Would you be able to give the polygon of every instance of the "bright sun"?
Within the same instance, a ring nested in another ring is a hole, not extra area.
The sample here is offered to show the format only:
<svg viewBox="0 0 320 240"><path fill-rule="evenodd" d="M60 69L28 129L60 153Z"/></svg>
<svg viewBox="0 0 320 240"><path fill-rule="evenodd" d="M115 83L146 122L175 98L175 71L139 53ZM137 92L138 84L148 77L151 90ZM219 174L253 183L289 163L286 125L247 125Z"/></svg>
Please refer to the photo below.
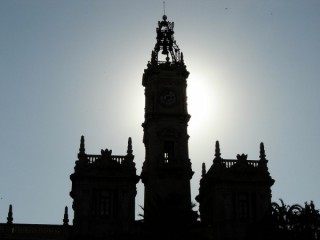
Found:
<svg viewBox="0 0 320 240"><path fill-rule="evenodd" d="M216 91L213 86L211 82L205 77L199 74L193 74L188 81L188 86L187 90L188 98L188 111L191 116L190 124L192 128L202 128L206 124L208 124L210 120L212 121L215 116L217 116L219 103L217 103L218 99Z"/></svg>

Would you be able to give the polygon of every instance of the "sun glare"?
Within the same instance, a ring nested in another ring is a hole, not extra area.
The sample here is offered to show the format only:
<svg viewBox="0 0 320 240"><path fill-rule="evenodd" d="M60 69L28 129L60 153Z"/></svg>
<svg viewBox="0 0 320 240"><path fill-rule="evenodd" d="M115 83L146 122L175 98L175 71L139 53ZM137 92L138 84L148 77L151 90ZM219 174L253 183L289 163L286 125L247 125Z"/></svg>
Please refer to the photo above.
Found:
<svg viewBox="0 0 320 240"><path fill-rule="evenodd" d="M187 90L188 98L188 111L191 116L190 126L193 128L201 128L207 123L211 120L212 121L218 111L219 104L217 103L218 99L217 94L215 90L212 86L212 80L211 82L205 77L199 74L192 74L192 78L188 79L188 86Z"/></svg>

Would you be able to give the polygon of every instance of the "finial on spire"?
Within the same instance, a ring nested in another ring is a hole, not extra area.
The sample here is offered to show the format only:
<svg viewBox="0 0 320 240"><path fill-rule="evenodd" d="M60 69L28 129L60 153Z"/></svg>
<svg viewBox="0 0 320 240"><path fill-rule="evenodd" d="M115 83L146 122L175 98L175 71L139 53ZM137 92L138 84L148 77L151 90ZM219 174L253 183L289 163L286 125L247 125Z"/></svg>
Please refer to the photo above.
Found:
<svg viewBox="0 0 320 240"><path fill-rule="evenodd" d="M7 224L12 224L13 222L13 213L12 206L10 203L9 208L7 220Z"/></svg>
<svg viewBox="0 0 320 240"><path fill-rule="evenodd" d="M181 64L184 64L184 60L183 53L181 51L180 60Z"/></svg>
<svg viewBox="0 0 320 240"><path fill-rule="evenodd" d="M215 148L215 158L217 159L221 159L221 155L219 141L216 141Z"/></svg>
<svg viewBox="0 0 320 240"><path fill-rule="evenodd" d="M134 158L132 147L132 140L130 136L128 139L127 154L125 157L125 160L121 163L125 164L134 165L132 166L136 165L133 163Z"/></svg>
<svg viewBox="0 0 320 240"><path fill-rule="evenodd" d="M204 177L206 174L206 167L205 163L202 163L202 175L200 176Z"/></svg>
<svg viewBox="0 0 320 240"><path fill-rule="evenodd" d="M263 142L261 142L260 145L260 156L259 156L260 158L259 167L265 170L268 170L267 165L268 160L266 158L265 150Z"/></svg>
<svg viewBox="0 0 320 240"><path fill-rule="evenodd" d="M63 225L66 226L69 224L68 211L68 207L66 206L65 208L63 221Z"/></svg>
<svg viewBox="0 0 320 240"><path fill-rule="evenodd" d="M81 137L80 144L79 153L81 154L85 154L85 140L83 134Z"/></svg>
<svg viewBox="0 0 320 240"><path fill-rule="evenodd" d="M132 141L131 137L129 137L128 142L127 153L128 155L132 155L133 152L132 147Z"/></svg>
<svg viewBox="0 0 320 240"><path fill-rule="evenodd" d="M165 1L163 1L163 5L164 17L166 13L165 12Z"/></svg>
<svg viewBox="0 0 320 240"><path fill-rule="evenodd" d="M266 160L266 156L264 147L264 143L262 141L260 144L260 160Z"/></svg>

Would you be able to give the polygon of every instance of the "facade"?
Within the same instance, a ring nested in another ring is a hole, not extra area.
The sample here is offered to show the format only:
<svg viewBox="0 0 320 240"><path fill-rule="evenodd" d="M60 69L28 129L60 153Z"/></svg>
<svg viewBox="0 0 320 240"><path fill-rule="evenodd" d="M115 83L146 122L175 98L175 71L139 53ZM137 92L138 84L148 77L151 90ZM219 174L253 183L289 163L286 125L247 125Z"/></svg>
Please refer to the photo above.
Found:
<svg viewBox="0 0 320 240"><path fill-rule="evenodd" d="M202 176L200 183L199 195L195 198L199 203L199 208L201 219L201 223L206 226L210 226L210 234L215 239L237 239L241 236L240 240L254 231L262 221L264 221L270 209L271 199L271 187L275 181L270 176L267 166L267 162L263 143L260 144L260 160L247 160L247 155L243 154L237 156L237 160L231 159L222 159L218 140L216 143L215 156L213 163L207 173L205 165L203 163Z"/></svg>
<svg viewBox="0 0 320 240"><path fill-rule="evenodd" d="M72 187L70 194L73 200L74 222L70 226L66 207L62 225L13 224L12 208L10 205L7 223L0 224L0 239L137 239L174 239L178 238L211 239L246 239L251 228L262 222L269 213L271 205L271 187L274 182L269 173L263 143L260 144L260 160L247 160L246 154L238 155L236 160L229 160L221 158L219 143L216 143L216 151L213 163L207 172L204 164L200 183L199 194L196 199L199 204L200 215L193 209L190 186L193 173L188 151L188 124L190 117L187 106L187 84L188 72L181 52L173 37L173 25L164 15L157 28L157 41L151 55L151 59L143 73L142 84L145 89L145 118L143 124L143 142L145 146L145 158L140 176L137 176L132 147L131 137L128 142L126 155L112 155L112 150L104 149L98 156L85 153L85 138L81 136L79 152L74 171L71 175ZM143 221L135 221L135 207L136 185L141 178L145 188L144 213ZM159 61L159 54L165 55L165 61Z"/></svg>
<svg viewBox="0 0 320 240"><path fill-rule="evenodd" d="M76 239L82 237L92 239L101 239L106 236L111 235L116 235L129 232L129 227L135 220L135 207L136 185L140 178L136 174L135 164L133 161L131 137L128 141L127 154L123 156L112 155L112 151L107 149L101 151L101 155L89 155L85 153L84 137L82 135L78 157L76 162L75 171L70 177L72 184L72 188L70 195L73 199L74 220L73 221L73 234Z"/></svg>

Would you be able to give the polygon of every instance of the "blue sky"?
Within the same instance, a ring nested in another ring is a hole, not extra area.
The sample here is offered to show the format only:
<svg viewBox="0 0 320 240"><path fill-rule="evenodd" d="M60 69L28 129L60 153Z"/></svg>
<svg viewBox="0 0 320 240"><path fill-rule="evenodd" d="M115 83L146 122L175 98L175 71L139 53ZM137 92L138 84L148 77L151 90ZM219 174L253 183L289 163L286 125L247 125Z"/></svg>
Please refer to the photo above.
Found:
<svg viewBox="0 0 320 240"><path fill-rule="evenodd" d="M79 147L81 134L86 136L86 153L97 154L103 148L112 149L115 155L125 154L128 136L132 137L137 171L139 175L144 158L143 133L144 90L141 84L142 75L156 41L155 29L163 14L162 1L139 0L135 1L69 0L1 0L0 5L0 133L1 166L0 171L0 222L5 222L9 204L13 204L15 222L26 223L62 223L64 206L69 206L71 216L70 180ZM314 0L301 1L293 0L228 0L176 1L166 1L166 12L169 21L175 22L175 38L183 53L190 75L188 81L188 93L189 111L192 116L189 126L189 153L195 174L192 180L193 199L197 194L202 162L209 168L213 162L215 141L219 140L223 158L235 158L238 153L248 154L248 159L259 159L259 143L264 141L271 175L276 181L272 191L274 202L281 198L289 204L314 200L316 207L320 207L319 177L320 161L320 83L319 79L320 73L320 1ZM138 185L137 205L143 205L143 185Z"/></svg>

